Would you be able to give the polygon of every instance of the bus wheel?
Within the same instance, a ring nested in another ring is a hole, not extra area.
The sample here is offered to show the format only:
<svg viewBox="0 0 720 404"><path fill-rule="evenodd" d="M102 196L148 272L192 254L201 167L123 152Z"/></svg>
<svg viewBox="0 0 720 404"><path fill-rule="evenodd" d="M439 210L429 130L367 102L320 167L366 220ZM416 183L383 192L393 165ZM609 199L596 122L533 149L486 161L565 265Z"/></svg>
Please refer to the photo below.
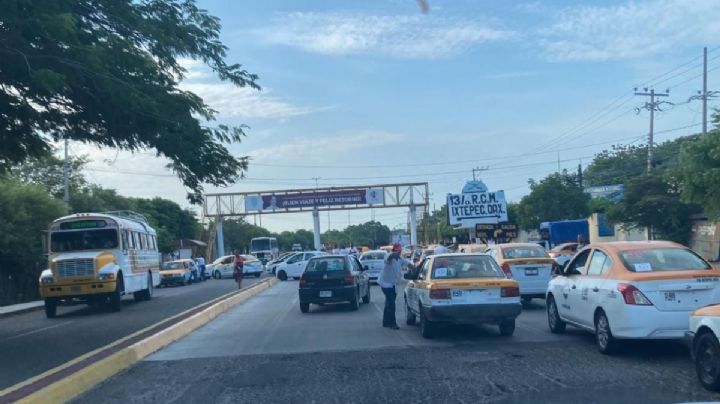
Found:
<svg viewBox="0 0 720 404"><path fill-rule="evenodd" d="M47 319L48 318L54 318L56 317L57 307L57 302L55 299L51 298L46 298L44 304L45 311Z"/></svg>
<svg viewBox="0 0 720 404"><path fill-rule="evenodd" d="M122 298L121 292L122 294L123 284L122 278L123 277L119 276L117 282L115 291L110 294L109 300L109 304L111 311L116 312L120 311L122 307L121 296Z"/></svg>
<svg viewBox="0 0 720 404"><path fill-rule="evenodd" d="M146 289L133 293L135 301L148 301L152 299L153 291L152 278L152 274L148 272L147 281L147 285Z"/></svg>

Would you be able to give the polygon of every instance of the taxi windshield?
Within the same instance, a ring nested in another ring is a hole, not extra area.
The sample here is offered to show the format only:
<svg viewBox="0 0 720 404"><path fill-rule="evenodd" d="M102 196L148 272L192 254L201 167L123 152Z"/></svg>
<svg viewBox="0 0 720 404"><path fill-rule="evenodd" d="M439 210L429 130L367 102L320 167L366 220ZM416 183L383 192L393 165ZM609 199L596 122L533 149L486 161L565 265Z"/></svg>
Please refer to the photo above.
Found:
<svg viewBox="0 0 720 404"><path fill-rule="evenodd" d="M162 270L174 270L183 269L185 268L182 262L167 262L162 265Z"/></svg>
<svg viewBox="0 0 720 404"><path fill-rule="evenodd" d="M508 259L529 258L549 258L549 256L543 248L539 246L519 246L515 247L506 247L502 248L503 256Z"/></svg>
<svg viewBox="0 0 720 404"><path fill-rule="evenodd" d="M345 259L338 257L325 257L321 258L317 258L310 260L307 266L306 272L313 272L336 271L342 271L346 269L345 264Z"/></svg>
<svg viewBox="0 0 720 404"><path fill-rule="evenodd" d="M642 272L706 270L712 268L704 260L688 249L680 248L650 248L646 249L634 249L621 252L620 256L627 269L632 272Z"/></svg>
<svg viewBox="0 0 720 404"><path fill-rule="evenodd" d="M485 255L458 255L454 256L449 256L439 257L434 260L432 270L432 279L456 279L479 278L503 278L504 275L493 259Z"/></svg>
<svg viewBox="0 0 720 404"><path fill-rule="evenodd" d="M361 261L372 260L384 260L385 258L385 253L383 252L369 252L364 254L363 254L360 259Z"/></svg>

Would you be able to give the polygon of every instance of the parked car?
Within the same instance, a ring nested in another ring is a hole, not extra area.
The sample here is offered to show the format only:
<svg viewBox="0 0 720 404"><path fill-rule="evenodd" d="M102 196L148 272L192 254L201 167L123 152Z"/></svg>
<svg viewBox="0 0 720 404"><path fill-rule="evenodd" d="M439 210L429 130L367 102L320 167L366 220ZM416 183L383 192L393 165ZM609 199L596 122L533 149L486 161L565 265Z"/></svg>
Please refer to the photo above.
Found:
<svg viewBox="0 0 720 404"><path fill-rule="evenodd" d="M685 337L690 349L695 365L697 376L700 382L706 389L714 391L720 391L720 342L717 337L720 336L720 305L715 304L695 310L690 317L689 322L689 331L686 332Z"/></svg>
<svg viewBox="0 0 720 404"><path fill-rule="evenodd" d="M284 262L278 265L276 269L277 278L283 281L287 280L288 278L299 279L301 276L309 260L315 256L324 255L325 253L318 251L309 251L307 252L298 252L291 256Z"/></svg>
<svg viewBox="0 0 720 404"><path fill-rule="evenodd" d="M218 279L229 278L233 278L235 255L227 255L216 259L206 270L211 271L213 278ZM263 266L261 261L253 255L241 255L244 259L243 272L243 276L252 275L256 277L260 277L263 270Z"/></svg>
<svg viewBox="0 0 720 404"><path fill-rule="evenodd" d="M577 251L579 243L575 242L571 242L567 243L564 243L557 246L548 251L548 255L555 260L558 265L562 266L574 256Z"/></svg>
<svg viewBox="0 0 720 404"><path fill-rule="evenodd" d="M511 336L515 329L515 320L521 312L520 293L518 282L507 278L494 260L489 256L482 254L438 254L425 259L421 266L406 273L404 277L410 280L404 291L404 300L406 311L406 323L413 326L419 318L422 337L430 338L434 336L439 323L455 323L468 324L489 323L498 325L502 336Z"/></svg>
<svg viewBox="0 0 720 404"><path fill-rule="evenodd" d="M559 275L551 280L547 290L547 311L549 327L553 333L562 333L568 323L595 333L599 351L608 354L616 350L620 339L681 339L688 330L688 315L698 308L720 301L720 272L691 250L676 243L660 241L644 242L618 242L591 244L576 254Z"/></svg>
<svg viewBox="0 0 720 404"><path fill-rule="evenodd" d="M507 243L492 246L487 250L487 254L493 257L507 277L518 281L523 302L528 303L534 298L544 298L548 284L553 274L556 263L541 246L533 243Z"/></svg>
<svg viewBox="0 0 720 404"><path fill-rule="evenodd" d="M266 271L274 275L276 274L276 270L279 265L284 262L291 256L295 254L294 252L290 252L282 254L281 254L279 258L269 262L266 265Z"/></svg>
<svg viewBox="0 0 720 404"><path fill-rule="evenodd" d="M170 261L163 263L160 269L160 286L177 285L189 285L192 281L192 270L195 266L195 262L190 259L183 259L179 260Z"/></svg>
<svg viewBox="0 0 720 404"><path fill-rule="evenodd" d="M353 310L357 310L361 301L365 304L370 303L371 295L369 280L357 258L349 255L327 255L323 256L315 256L309 260L299 282L299 305L302 313L309 313L310 304L319 304L343 302L348 302Z"/></svg>
<svg viewBox="0 0 720 404"><path fill-rule="evenodd" d="M385 251L381 250L374 250L363 253L360 257L360 262L365 270L370 282L376 282L379 275L382 270L383 270L385 262L389 254Z"/></svg>

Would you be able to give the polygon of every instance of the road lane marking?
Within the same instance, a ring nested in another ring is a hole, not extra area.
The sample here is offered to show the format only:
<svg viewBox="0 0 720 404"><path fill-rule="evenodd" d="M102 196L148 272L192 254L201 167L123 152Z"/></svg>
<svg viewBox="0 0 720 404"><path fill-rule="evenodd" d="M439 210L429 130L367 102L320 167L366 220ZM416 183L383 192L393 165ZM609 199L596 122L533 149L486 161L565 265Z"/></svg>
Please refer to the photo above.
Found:
<svg viewBox="0 0 720 404"><path fill-rule="evenodd" d="M55 325L45 327L30 331L20 334L5 338L0 340L0 344L14 339L23 337L41 332L51 329L57 328L66 325L73 323L75 321L69 321L63 323L57 324L53 324Z"/></svg>

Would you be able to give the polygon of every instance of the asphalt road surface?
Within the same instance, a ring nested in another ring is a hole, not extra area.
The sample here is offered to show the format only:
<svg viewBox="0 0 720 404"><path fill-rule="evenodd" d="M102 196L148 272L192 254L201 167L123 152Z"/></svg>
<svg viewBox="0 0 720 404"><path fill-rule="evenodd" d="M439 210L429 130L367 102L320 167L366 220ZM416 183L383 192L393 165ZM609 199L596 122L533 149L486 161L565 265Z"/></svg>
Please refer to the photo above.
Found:
<svg viewBox="0 0 720 404"><path fill-rule="evenodd" d="M590 334L570 329L563 335L553 335L548 331L543 301L536 301L520 316L515 334L512 338L501 337L496 327L448 327L434 340L423 340L416 326L402 325L399 331L381 328L381 310L384 299L377 287L373 287L373 301L355 313L340 305L312 306L309 314L300 314L297 299L297 281L282 282L223 314L200 329L105 382L77 399L76 403L173 403L196 402L219 403L251 402L264 403L374 403L576 402L593 403L631 402L658 403L720 400L720 396L706 391L698 384L686 349L677 342L629 342L620 354L611 357L598 353ZM404 320L404 312L398 304L398 321Z"/></svg>
<svg viewBox="0 0 720 404"><path fill-rule="evenodd" d="M236 289L236 285L232 279L216 280L212 279L205 282L184 286L155 289L153 299L148 302L134 302L132 295L123 297L123 310L116 313L110 312L106 309L81 305L58 308L58 316L54 319L47 319L43 310L21 314L0 319L0 390L46 371L88 352L103 346L176 314ZM243 281L246 286L257 282L257 278L247 278Z"/></svg>

